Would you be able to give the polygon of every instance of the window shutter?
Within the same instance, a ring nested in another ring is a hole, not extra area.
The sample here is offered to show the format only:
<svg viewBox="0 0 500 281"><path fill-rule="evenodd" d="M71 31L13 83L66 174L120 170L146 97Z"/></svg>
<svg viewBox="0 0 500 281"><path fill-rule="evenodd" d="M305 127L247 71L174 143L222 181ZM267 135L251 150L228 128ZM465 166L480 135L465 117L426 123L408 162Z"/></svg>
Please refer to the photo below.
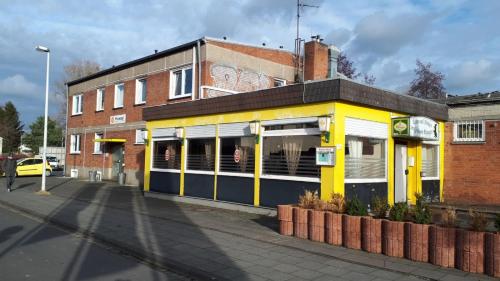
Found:
<svg viewBox="0 0 500 281"><path fill-rule="evenodd" d="M239 123L223 124L219 125L219 135L220 137L241 136L247 136L251 135L249 123L243 122L245 123Z"/></svg>
<svg viewBox="0 0 500 281"><path fill-rule="evenodd" d="M377 138L380 139L387 139L388 135L388 125L384 123L377 122L351 118L345 118L345 135Z"/></svg>
<svg viewBox="0 0 500 281"><path fill-rule="evenodd" d="M175 128L156 128L152 130L152 138L171 137L175 137Z"/></svg>
<svg viewBox="0 0 500 281"><path fill-rule="evenodd" d="M305 117L303 118L298 118L282 119L274 120L262 121L262 125L264 126L281 125L291 124L308 123L316 122L318 121L318 117Z"/></svg>
<svg viewBox="0 0 500 281"><path fill-rule="evenodd" d="M189 138L206 138L215 137L215 125L208 125L204 126L198 126L186 127L186 137Z"/></svg>

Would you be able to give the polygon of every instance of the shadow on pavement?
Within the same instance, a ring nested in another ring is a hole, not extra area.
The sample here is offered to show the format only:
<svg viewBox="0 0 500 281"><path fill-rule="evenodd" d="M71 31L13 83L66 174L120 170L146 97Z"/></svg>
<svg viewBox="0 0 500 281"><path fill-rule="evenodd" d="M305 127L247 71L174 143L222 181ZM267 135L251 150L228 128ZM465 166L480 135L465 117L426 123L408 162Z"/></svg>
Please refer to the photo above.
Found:
<svg viewBox="0 0 500 281"><path fill-rule="evenodd" d="M0 243L1 243L10 239L11 237L12 236L18 232L22 231L23 229L23 227L18 225L19 226L15 226L9 227L1 231L0 232Z"/></svg>

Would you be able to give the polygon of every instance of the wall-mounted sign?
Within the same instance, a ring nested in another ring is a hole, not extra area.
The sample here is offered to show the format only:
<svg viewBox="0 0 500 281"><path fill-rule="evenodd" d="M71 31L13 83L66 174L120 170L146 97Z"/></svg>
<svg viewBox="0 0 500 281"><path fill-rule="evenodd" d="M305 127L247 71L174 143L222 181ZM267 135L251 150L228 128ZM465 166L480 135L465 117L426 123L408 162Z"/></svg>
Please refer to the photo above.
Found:
<svg viewBox="0 0 500 281"><path fill-rule="evenodd" d="M241 153L240 154L240 149L238 148L236 148L234 152L233 159L234 157L234 162L237 163L241 162L240 161Z"/></svg>
<svg viewBox="0 0 500 281"><path fill-rule="evenodd" d="M438 123L430 118L419 116L414 116L410 117L400 117L392 119L392 129L393 137L411 138L429 140L438 140L439 136Z"/></svg>
<svg viewBox="0 0 500 281"><path fill-rule="evenodd" d="M126 122L126 114L120 114L122 115L118 115L110 116L110 124L121 124Z"/></svg>
<svg viewBox="0 0 500 281"><path fill-rule="evenodd" d="M336 162L336 148L334 147L316 147L316 165L325 166L335 166Z"/></svg>

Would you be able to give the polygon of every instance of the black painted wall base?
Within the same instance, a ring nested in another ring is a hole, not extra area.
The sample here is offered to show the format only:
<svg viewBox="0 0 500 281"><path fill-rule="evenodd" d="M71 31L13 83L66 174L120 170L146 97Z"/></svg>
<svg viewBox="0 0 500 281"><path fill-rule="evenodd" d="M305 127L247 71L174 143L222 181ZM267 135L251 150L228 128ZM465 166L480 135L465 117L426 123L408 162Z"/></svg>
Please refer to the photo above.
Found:
<svg viewBox="0 0 500 281"><path fill-rule="evenodd" d="M185 173L184 178L184 195L187 196L197 197L209 199L214 199L214 175L199 174L195 174Z"/></svg>
<svg viewBox="0 0 500 281"><path fill-rule="evenodd" d="M180 173L160 172L154 171L150 171L150 190L152 191L180 195Z"/></svg>
<svg viewBox="0 0 500 281"><path fill-rule="evenodd" d="M246 177L226 176L218 175L217 180L217 200L253 205L254 203L254 177Z"/></svg>
<svg viewBox="0 0 500 281"><path fill-rule="evenodd" d="M439 202L440 200L440 180L422 180L422 194L426 200L426 201L431 202Z"/></svg>
<svg viewBox="0 0 500 281"><path fill-rule="evenodd" d="M317 191L320 196L320 183L307 182L291 181L287 180L265 179L260 178L260 205L267 207L275 207L282 204L294 204L298 203L299 196L304 194L305 190L313 191L311 192Z"/></svg>
<svg viewBox="0 0 500 281"><path fill-rule="evenodd" d="M372 200L376 196L387 199L388 195L388 185L386 181L381 183L345 183L345 195L346 199L353 199L356 195L365 206L371 205Z"/></svg>

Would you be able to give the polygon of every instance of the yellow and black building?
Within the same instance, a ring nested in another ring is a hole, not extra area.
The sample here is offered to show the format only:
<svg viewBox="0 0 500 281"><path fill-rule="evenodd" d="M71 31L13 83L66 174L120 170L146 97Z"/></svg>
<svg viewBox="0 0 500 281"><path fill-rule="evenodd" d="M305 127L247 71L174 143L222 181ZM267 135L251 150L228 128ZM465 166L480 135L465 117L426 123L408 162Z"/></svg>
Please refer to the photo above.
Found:
<svg viewBox="0 0 500 281"><path fill-rule="evenodd" d="M342 193L349 199L356 195L367 205L375 195L386 198L390 204L403 200L414 204L414 192L421 192L430 200L442 200L444 143L444 122L447 118L447 107L441 104L393 93L344 79L329 79L222 97L144 108L143 115L148 133L145 155L145 191L209 199L256 206L273 207L279 204L296 203L305 190L317 191L323 199L328 199L332 193Z"/></svg>

